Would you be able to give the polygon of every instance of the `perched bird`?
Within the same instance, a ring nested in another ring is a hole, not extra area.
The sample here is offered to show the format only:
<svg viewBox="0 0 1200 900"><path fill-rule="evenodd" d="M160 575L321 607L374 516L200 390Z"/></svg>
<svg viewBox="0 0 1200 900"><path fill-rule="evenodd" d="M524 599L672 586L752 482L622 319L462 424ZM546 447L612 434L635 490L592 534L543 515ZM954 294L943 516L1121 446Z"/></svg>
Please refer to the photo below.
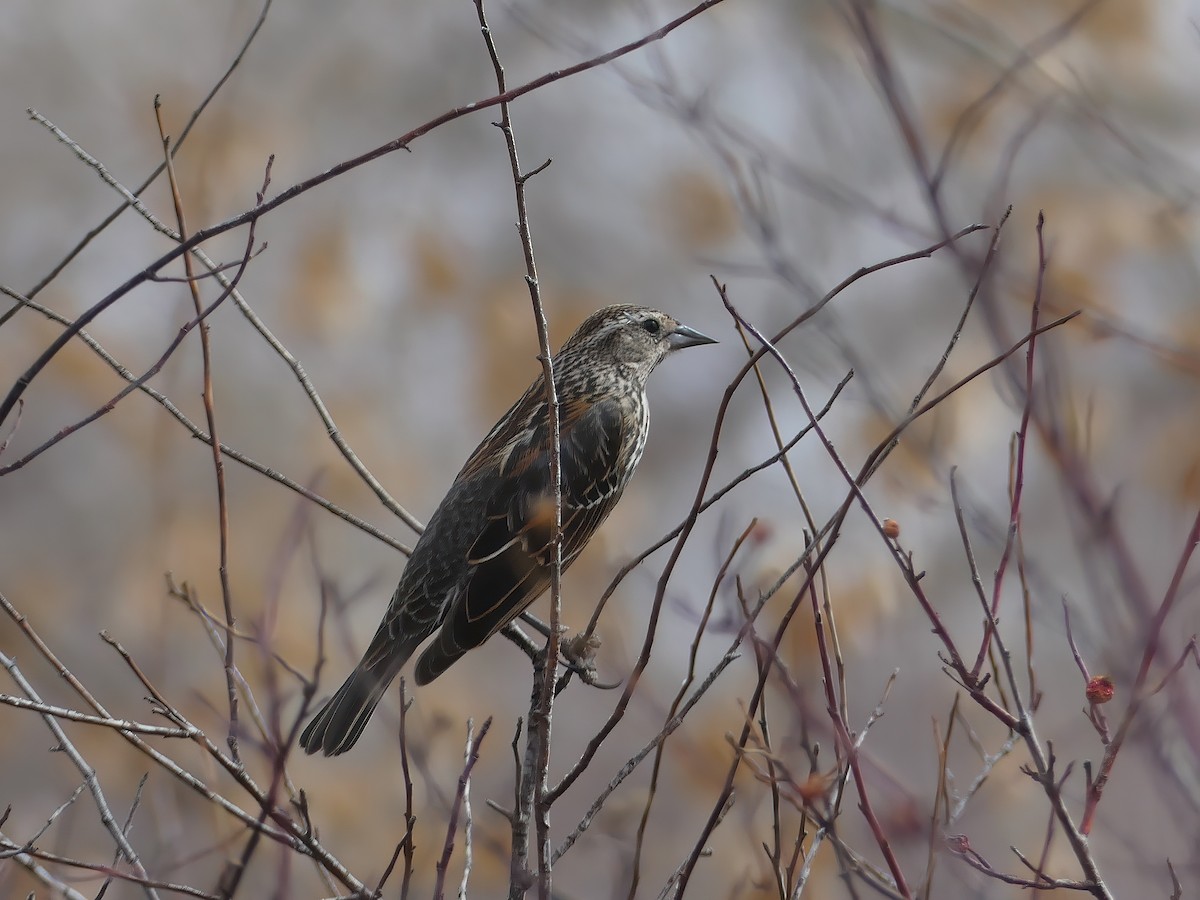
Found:
<svg viewBox="0 0 1200 900"><path fill-rule="evenodd" d="M437 636L416 662L415 682L427 685L469 650L476 647L524 611L550 584L554 505L550 470L550 427L544 382L540 376L489 432L464 465L416 543L382 621L365 654L348 679L305 728L299 743L309 753L342 754L355 744L390 682L422 643L437 631ZM659 311L632 305L614 305L589 315L552 360L560 414L560 468L562 503L562 569L573 562L618 501L642 455L648 434L647 379L656 366L674 350L716 342Z"/></svg>

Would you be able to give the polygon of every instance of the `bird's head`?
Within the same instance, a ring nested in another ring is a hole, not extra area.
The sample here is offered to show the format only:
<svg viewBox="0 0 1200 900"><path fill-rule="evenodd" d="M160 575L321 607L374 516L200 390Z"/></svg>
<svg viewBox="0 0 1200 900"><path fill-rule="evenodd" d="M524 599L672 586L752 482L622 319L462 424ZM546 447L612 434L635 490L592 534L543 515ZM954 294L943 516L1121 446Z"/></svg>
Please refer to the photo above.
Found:
<svg viewBox="0 0 1200 900"><path fill-rule="evenodd" d="M587 357L598 366L610 366L627 370L643 383L656 366L669 354L679 349L717 342L711 338L662 312L651 308L633 305L615 305L600 309L588 317L562 347L558 359L573 357Z"/></svg>

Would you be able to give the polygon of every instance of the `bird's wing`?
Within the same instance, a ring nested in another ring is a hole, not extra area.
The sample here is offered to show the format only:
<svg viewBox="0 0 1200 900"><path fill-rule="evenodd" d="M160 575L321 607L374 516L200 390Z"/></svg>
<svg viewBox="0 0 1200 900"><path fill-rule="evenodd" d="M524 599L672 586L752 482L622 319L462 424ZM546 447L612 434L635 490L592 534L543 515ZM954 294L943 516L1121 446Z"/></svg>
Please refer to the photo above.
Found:
<svg viewBox="0 0 1200 900"><path fill-rule="evenodd" d="M547 427L541 417L533 417L539 424L504 450L499 475L501 486L490 499L483 529L467 553L471 576L449 611L438 637L418 662L418 682L429 680L469 649L477 646L514 618L548 586L550 578L550 541L553 533L554 505L549 469ZM617 500L625 481L621 457L626 421L618 402L578 402L561 403L560 461L563 498L562 523L564 569L578 555Z"/></svg>

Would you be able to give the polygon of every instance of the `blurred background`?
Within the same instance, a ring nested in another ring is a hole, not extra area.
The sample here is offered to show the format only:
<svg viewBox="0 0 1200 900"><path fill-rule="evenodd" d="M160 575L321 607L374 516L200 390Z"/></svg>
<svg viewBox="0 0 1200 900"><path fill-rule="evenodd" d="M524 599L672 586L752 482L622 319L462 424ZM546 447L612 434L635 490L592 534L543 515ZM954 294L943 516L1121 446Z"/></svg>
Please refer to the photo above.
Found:
<svg viewBox="0 0 1200 900"><path fill-rule="evenodd" d="M1012 209L978 302L935 391L970 373L1027 331L1038 268L1036 213L1046 211L1043 321L1080 309L1083 316L1042 340L1043 412L1060 432L1031 431L1022 534L1041 704L1037 723L1063 764L1101 757L1063 624L1064 597L1084 660L1127 690L1200 497L1200 303L1195 204L1200 183L1200 6L1183 0L889 2L865 5L728 0L647 48L519 99L512 114L524 166L554 161L528 184L533 241L555 346L592 310L615 301L653 304L722 341L666 363L651 382L651 440L633 487L564 583L564 621L578 630L619 567L683 520L697 490L722 393L747 356L709 276L765 332L777 331L851 273ZM240 291L312 379L346 441L396 499L424 521L473 446L540 370L504 142L489 110L462 118L288 203L263 219ZM220 615L212 454L155 401L135 393L102 418L0 479L0 590L115 716L152 721L144 690L97 632L119 639L162 693L221 744L228 714L221 658L196 616L168 590L168 575ZM33 107L132 189L162 160L153 98L175 136L235 58L263 9L260 2L48 4L16 0L0 11L0 284L29 294L121 198L25 110ZM269 195L496 89L471 3L274 3L259 33L174 160L191 230L249 209L273 153ZM398 550L235 462L228 462L231 580L242 670L263 708L292 726L301 687L270 655L312 674L322 590L331 606L319 695L334 690L369 639L405 562ZM828 560L829 587L847 664L850 727L861 729L894 670L896 682L864 746L873 804L914 883L926 869L939 753L956 687L941 671L934 636L872 525L856 508ZM852 471L900 419L946 349L989 244L984 230L946 250L861 279L781 344L815 407L854 369L827 428ZM1007 524L1010 444L1022 403L1001 369L972 384L913 428L866 492L877 512L897 518L931 600L973 656L981 619L949 497L949 471L955 467L982 577L989 591ZM654 654L626 716L587 773L554 809L559 841L626 760L659 729L686 670L689 647L716 573L738 534L758 520L731 570L751 598L796 561L808 526L778 465L750 479L702 516L670 583ZM512 805L512 732L529 705L529 661L498 638L417 694L407 722L416 766L416 897L429 893L462 758L467 718L495 717L475 774L474 894L491 898L508 889L508 826L483 800ZM1197 681L1194 663L1139 718L1100 806L1092 845L1116 896L1168 896L1167 857L1185 884L1200 884ZM382 506L333 446L294 374L230 302L211 317L220 439L410 546L416 535ZM241 852L239 828L105 729L68 725L122 819L149 770L131 835L155 876L213 889L223 861ZM668 742L635 896L655 896L692 847L720 792L756 673L747 652ZM291 761L325 845L368 882L377 881L404 829L395 689L350 757ZM510 87L635 39L686 10L682 3L494 3L488 12ZM82 780L35 714L0 706L0 805L12 806L2 831L19 844L33 835ZM1021 871L1008 846L1038 858L1050 812L1019 747L997 765L954 826L997 869ZM34 382L0 465L8 465L109 400L124 384L87 346L72 341ZM765 852L772 814L765 790L743 769L734 806L699 863L688 897L777 897ZM555 871L564 898L628 896L636 827L647 797L648 762L620 790ZM173 245L129 210L42 288L35 301L72 319ZM88 332L131 371L144 372L193 313L185 284L142 285L94 321ZM833 764L810 621L798 616L781 651L806 700L778 690L769 702L777 754L805 774L813 741ZM626 677L640 648L665 549L626 577L601 621L600 676ZM776 443L752 378L736 392L721 435L714 487L772 454ZM552 779L568 769L617 697L574 683L556 711ZM0 385L5 391L62 330L35 310L19 309L0 324ZM85 795L38 841L41 848L106 864L113 849ZM789 456L818 525L836 510L847 490L820 443L808 437ZM203 428L199 342L193 333L150 384ZM312 869L286 870L275 848L261 852L245 890L252 896L321 897ZM931 897L1024 896L939 850ZM6 617L0 643L50 703L80 702ZM724 580L699 659L706 673L732 642L740 616L733 578ZM1160 678L1200 620L1192 575L1168 621ZM808 421L779 366L762 370L785 440ZM948 764L961 793L985 766L960 730ZM1001 619L1014 647L1025 648L1020 583L1009 573ZM810 896L847 896L835 854L819 855ZM161 742L202 777L235 792L197 749ZM36 884L13 862L0 862L0 894L24 897ZM987 754L1001 749L1005 732L973 708L965 712ZM851 809L841 836L881 866L869 834ZM206 246L218 262L237 261L246 239L239 230ZM1061 834L1047 852L1050 872L1079 877ZM141 197L172 228L170 196L161 177ZM1078 815L1084 788L1078 765L1064 792ZM91 897L101 881L53 868ZM263 748L247 735L246 762L262 774ZM763 616L772 625L792 598L785 588ZM119 881L107 897L142 895Z"/></svg>

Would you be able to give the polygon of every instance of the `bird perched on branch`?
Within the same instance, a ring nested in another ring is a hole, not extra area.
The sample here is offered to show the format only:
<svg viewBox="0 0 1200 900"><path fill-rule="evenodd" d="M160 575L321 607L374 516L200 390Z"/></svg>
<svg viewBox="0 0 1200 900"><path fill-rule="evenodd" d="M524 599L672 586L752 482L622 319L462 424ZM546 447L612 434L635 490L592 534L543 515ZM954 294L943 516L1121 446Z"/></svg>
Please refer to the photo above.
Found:
<svg viewBox="0 0 1200 900"><path fill-rule="evenodd" d="M550 468L550 425L544 380L540 376L489 432L464 465L417 542L382 621L365 654L344 684L306 727L299 742L308 753L340 754L354 746L390 682L422 643L437 631L436 637L416 662L415 682L427 685L467 652L508 624L549 587L555 510ZM716 341L659 311L632 305L615 305L596 311L584 321L552 360L560 416L561 554L563 570L573 562L618 501L642 455L648 434L647 379L657 365L674 351Z"/></svg>

